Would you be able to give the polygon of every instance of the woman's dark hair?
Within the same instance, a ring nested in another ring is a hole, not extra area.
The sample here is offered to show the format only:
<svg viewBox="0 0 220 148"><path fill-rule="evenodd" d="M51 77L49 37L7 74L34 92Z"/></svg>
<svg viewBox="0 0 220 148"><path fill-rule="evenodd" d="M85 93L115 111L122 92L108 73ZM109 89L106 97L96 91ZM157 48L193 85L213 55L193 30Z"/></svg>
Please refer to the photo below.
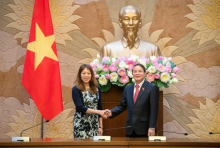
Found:
<svg viewBox="0 0 220 148"><path fill-rule="evenodd" d="M138 63L134 65L132 69L132 74L133 72L134 67L139 66L143 69L143 70L145 74L146 69L145 68L142 64Z"/></svg>
<svg viewBox="0 0 220 148"><path fill-rule="evenodd" d="M98 83L95 77L94 72L90 65L86 64L82 64L84 65L81 65L78 72L77 77L75 81L75 83L80 90L82 91L86 91L86 89L81 78L81 74L84 69L87 68L91 73L91 80L89 82L90 90L92 94L96 94L97 93Z"/></svg>

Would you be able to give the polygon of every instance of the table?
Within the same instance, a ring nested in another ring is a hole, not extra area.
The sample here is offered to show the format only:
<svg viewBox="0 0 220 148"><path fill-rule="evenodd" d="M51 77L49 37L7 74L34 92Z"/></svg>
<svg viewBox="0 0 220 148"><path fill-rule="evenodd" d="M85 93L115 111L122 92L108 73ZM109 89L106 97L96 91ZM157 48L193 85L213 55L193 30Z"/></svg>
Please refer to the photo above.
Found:
<svg viewBox="0 0 220 148"><path fill-rule="evenodd" d="M39 138L35 138L31 139L31 142L11 142L11 138L4 138L0 139L0 147L9 148L74 148L104 148L102 147L109 148L206 148L215 148L220 147L220 140L201 139L173 138L168 138L166 142L149 142L147 138L138 138L116 137L112 137L112 141L94 141L91 139L76 139L54 138L45 138L43 139Z"/></svg>

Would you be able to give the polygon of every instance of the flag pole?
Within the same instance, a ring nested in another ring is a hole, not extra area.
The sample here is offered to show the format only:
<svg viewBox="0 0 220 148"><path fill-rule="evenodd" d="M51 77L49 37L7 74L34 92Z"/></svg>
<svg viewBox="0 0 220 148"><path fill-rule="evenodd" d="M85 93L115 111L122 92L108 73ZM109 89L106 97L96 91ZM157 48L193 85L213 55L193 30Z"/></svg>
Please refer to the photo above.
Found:
<svg viewBox="0 0 220 148"><path fill-rule="evenodd" d="M41 127L41 138L43 138L43 122L44 120L42 114L41 117L41 124L42 122Z"/></svg>

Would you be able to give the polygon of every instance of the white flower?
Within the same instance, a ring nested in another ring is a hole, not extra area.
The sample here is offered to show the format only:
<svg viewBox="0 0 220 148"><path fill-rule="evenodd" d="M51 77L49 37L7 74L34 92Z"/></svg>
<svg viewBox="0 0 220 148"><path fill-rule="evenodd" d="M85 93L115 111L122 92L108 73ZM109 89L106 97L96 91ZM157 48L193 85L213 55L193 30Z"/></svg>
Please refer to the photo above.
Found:
<svg viewBox="0 0 220 148"><path fill-rule="evenodd" d="M110 58L112 59L112 63L114 63L116 60L116 58Z"/></svg>
<svg viewBox="0 0 220 148"><path fill-rule="evenodd" d="M95 65L100 61L98 59L94 59L93 62L94 66Z"/></svg>
<svg viewBox="0 0 220 148"><path fill-rule="evenodd" d="M166 65L168 61L169 60L165 57L164 56L163 65Z"/></svg>
<svg viewBox="0 0 220 148"><path fill-rule="evenodd" d="M125 68L128 69L128 65L125 65Z"/></svg>
<svg viewBox="0 0 220 148"><path fill-rule="evenodd" d="M120 69L121 68L124 68L126 64L126 62L125 61L121 61L119 64Z"/></svg>
<svg viewBox="0 0 220 148"><path fill-rule="evenodd" d="M132 80L133 84L135 81L133 77Z"/></svg>
<svg viewBox="0 0 220 148"><path fill-rule="evenodd" d="M102 76L98 79L100 84L102 85L106 85L108 81L107 80L104 75L100 75Z"/></svg>
<svg viewBox="0 0 220 148"><path fill-rule="evenodd" d="M139 57L135 55L131 55L129 58L129 60L133 60L134 61L139 60Z"/></svg>
<svg viewBox="0 0 220 148"><path fill-rule="evenodd" d="M156 68L153 66L151 66L146 70L150 73L155 73L156 72Z"/></svg>
<svg viewBox="0 0 220 148"><path fill-rule="evenodd" d="M127 71L127 73L128 77L133 78L132 71Z"/></svg>
<svg viewBox="0 0 220 148"><path fill-rule="evenodd" d="M178 79L177 78L173 78L172 81L173 83L177 83L178 81Z"/></svg>
<svg viewBox="0 0 220 148"><path fill-rule="evenodd" d="M150 56L151 61L152 60L155 60L156 58L156 56Z"/></svg>
<svg viewBox="0 0 220 148"><path fill-rule="evenodd" d="M167 60L166 67L167 65L171 66L170 62L168 61Z"/></svg>
<svg viewBox="0 0 220 148"><path fill-rule="evenodd" d="M98 60L100 57L100 55L98 53L97 56Z"/></svg>
<svg viewBox="0 0 220 148"><path fill-rule="evenodd" d="M163 73L162 73L160 78L162 82L163 82L167 83L170 79L170 77L169 73L165 72Z"/></svg>
<svg viewBox="0 0 220 148"><path fill-rule="evenodd" d="M112 72L110 75L110 82L117 82L118 76L119 75L115 72Z"/></svg>
<svg viewBox="0 0 220 148"><path fill-rule="evenodd" d="M101 71L102 70L102 66L97 66L97 71Z"/></svg>
<svg viewBox="0 0 220 148"><path fill-rule="evenodd" d="M144 67L145 66L146 69L146 61L140 60L139 59L140 65L141 63Z"/></svg>

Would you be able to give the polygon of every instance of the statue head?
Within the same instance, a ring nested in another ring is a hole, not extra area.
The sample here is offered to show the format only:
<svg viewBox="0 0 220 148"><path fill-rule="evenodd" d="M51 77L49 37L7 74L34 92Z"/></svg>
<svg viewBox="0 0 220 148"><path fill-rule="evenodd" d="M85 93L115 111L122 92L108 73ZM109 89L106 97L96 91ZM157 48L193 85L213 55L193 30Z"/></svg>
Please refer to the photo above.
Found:
<svg viewBox="0 0 220 148"><path fill-rule="evenodd" d="M133 48L134 46L135 40L137 37L138 30L141 25L142 22L141 17L141 13L139 9L133 6L129 6L131 5L127 6L124 6L126 7L122 8L119 14L119 24L120 26L123 30L123 37L127 39L128 44L129 48Z"/></svg>

